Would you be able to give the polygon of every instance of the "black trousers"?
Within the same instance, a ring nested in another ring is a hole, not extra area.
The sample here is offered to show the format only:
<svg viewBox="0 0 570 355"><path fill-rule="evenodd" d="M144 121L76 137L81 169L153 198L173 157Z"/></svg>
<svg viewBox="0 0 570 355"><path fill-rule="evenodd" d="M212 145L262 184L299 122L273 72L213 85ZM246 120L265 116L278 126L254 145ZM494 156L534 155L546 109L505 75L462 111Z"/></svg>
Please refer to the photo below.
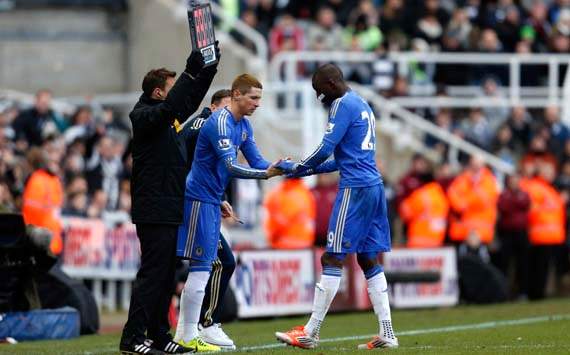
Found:
<svg viewBox="0 0 570 355"><path fill-rule="evenodd" d="M548 277L548 273L551 265L554 247L549 245L541 245L539 246L531 246L530 250L529 265L530 263L529 276L529 298L533 300L545 298L545 294Z"/></svg>
<svg viewBox="0 0 570 355"><path fill-rule="evenodd" d="M175 284L176 250L178 225L138 224L136 228L141 248L141 264L135 280L132 291L128 319L122 333L121 344L128 344L141 343L147 338L152 339L158 348L164 346L172 338L169 334L170 327L168 319L168 311Z"/></svg>
<svg viewBox="0 0 570 355"><path fill-rule="evenodd" d="M220 241L218 247L217 259L213 262L212 269L206 288L200 316L200 323L206 327L216 323L220 323L220 318L222 310L222 305L225 293L229 285L230 280L236 265L235 259L231 249L224 237L220 233Z"/></svg>
<svg viewBox="0 0 570 355"><path fill-rule="evenodd" d="M499 228L498 233L500 244L500 249L496 258L495 264L503 273L509 279L509 269L512 261L514 258L515 266L515 278L518 293L513 296L522 295L528 295L528 288L529 258L530 244L529 244L527 232L525 230L515 231L500 230Z"/></svg>

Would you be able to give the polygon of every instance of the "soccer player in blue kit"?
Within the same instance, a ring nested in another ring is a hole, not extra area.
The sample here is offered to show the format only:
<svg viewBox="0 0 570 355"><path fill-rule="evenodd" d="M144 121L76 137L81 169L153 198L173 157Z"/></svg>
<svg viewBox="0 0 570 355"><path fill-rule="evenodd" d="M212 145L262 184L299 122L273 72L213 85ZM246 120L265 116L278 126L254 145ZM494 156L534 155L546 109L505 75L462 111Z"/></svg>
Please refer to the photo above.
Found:
<svg viewBox="0 0 570 355"><path fill-rule="evenodd" d="M259 152L254 139L251 125L248 118L258 107L261 99L262 86L257 79L247 73L237 77L232 84L230 105L212 114L203 125L199 134L192 168L186 180L184 212L184 220L178 231L177 256L190 260L190 270L181 300L185 305L181 322L177 328L182 331L180 343L199 352L208 351L221 351L220 347L204 342L199 335L198 324L205 290L217 253L221 221L221 200L229 180L233 177L249 179L264 179L283 174L282 170L276 167L281 161L272 164L264 159ZM238 149L242 152L249 164L248 168L237 163Z"/></svg>
<svg viewBox="0 0 570 355"><path fill-rule="evenodd" d="M313 153L299 163L289 163L287 170L292 176L305 176L339 170L340 174L339 190L330 219L326 250L321 259L323 270L320 281L316 285L312 314L306 325L295 327L287 332L275 332L277 339L287 344L302 348L315 348L318 344L321 325L339 287L342 273L342 264L348 253L356 253L358 262L367 280L369 296L379 323L379 334L366 344L359 345L359 349L369 349L398 346L398 341L392 328L386 278L382 267L378 262L378 253L390 251L391 243L386 204L382 179L376 167L375 158L375 117L369 105L358 95L348 87L339 68L332 64L325 64L317 69L312 78L312 84L319 100L330 108L328 125L321 143ZM334 159L326 161L328 157L334 153Z"/></svg>

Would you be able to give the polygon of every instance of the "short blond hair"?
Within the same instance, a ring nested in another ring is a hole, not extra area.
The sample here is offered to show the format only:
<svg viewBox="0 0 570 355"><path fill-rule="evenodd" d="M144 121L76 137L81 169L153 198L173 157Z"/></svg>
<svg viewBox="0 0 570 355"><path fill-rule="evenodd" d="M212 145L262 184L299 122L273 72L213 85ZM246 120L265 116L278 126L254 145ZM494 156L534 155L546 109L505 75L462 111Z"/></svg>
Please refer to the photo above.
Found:
<svg viewBox="0 0 570 355"><path fill-rule="evenodd" d="M242 95L248 93L253 87L261 89L263 88L262 85L257 78L250 74L245 73L240 75L236 77L232 83L231 89L232 93L232 97L235 90L239 91Z"/></svg>

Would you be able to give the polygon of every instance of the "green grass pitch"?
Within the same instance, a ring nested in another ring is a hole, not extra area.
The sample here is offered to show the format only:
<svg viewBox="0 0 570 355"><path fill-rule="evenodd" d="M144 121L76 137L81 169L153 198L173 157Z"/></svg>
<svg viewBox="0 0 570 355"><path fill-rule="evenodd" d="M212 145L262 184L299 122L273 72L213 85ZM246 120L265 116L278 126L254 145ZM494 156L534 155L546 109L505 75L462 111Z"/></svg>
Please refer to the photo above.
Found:
<svg viewBox="0 0 570 355"><path fill-rule="evenodd" d="M540 302L531 302L486 306L462 306L446 309L416 310L399 310L393 312L393 322L397 333L399 333L400 348L391 350L374 350L399 354L415 354L420 352L427 354L460 354L473 353L498 354L570 354L570 299L556 299ZM296 353L311 354L364 353L356 349L357 345L366 341L366 336L377 332L376 318L371 311L362 313L330 314L324 323L321 335L322 344L316 350L302 350L278 346L273 334L277 330L282 331L296 325L303 324L308 317L295 317L266 320L242 321L227 324L223 327L240 348L236 353L277 354L291 354ZM15 345L0 345L0 354L118 354L118 334L112 335L86 336L68 341L43 341L22 343Z"/></svg>

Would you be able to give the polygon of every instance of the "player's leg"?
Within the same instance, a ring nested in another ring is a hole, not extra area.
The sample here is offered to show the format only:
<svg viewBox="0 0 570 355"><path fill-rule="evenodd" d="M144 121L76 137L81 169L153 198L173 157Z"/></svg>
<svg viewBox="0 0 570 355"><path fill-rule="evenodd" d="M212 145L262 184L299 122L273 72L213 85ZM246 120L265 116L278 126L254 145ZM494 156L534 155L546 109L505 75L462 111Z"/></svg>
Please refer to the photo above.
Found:
<svg viewBox="0 0 570 355"><path fill-rule="evenodd" d="M390 307L388 294L387 281L382 266L378 261L378 253L390 251L391 247L390 231L387 216L386 202L382 185L378 185L373 191L370 191L370 196L375 195L377 199L377 207L374 211L372 219L368 224L369 228L366 239L358 247L357 260L367 280L369 296L379 323L379 335L366 344L359 345L359 349L371 349L385 347L398 347L398 340L395 336L392 327Z"/></svg>
<svg viewBox="0 0 570 355"><path fill-rule="evenodd" d="M353 237L356 231L352 228L354 220L358 214L358 208L351 209L350 205L359 206L350 188L340 189L335 202L329 223L327 250L320 259L323 270L320 282L316 284L312 315L306 325L295 327L287 332L275 332L277 339L290 345L305 348L312 348L317 347L321 325L339 287L342 274L342 265L347 253L351 251L350 247L353 243Z"/></svg>
<svg viewBox="0 0 570 355"><path fill-rule="evenodd" d="M219 241L217 258L214 262L211 276L207 286L201 312L199 328L202 339L209 343L220 346L225 349L235 349L235 345L232 339L222 330L220 318L223 306L224 297L236 265L235 259L232 250L222 234L220 234L220 241Z"/></svg>
<svg viewBox="0 0 570 355"><path fill-rule="evenodd" d="M219 347L204 342L199 336L198 325L203 298L212 267L212 263L216 255L219 235L220 217L219 206L192 200L187 226L189 227L179 233L177 253L179 257L190 258L190 266L188 275L181 298L181 315L177 329L177 337L184 346L201 351L220 351Z"/></svg>
<svg viewBox="0 0 570 355"><path fill-rule="evenodd" d="M321 263L323 270L320 278L320 282L315 285L315 290L312 313L307 323L303 326L297 326L286 332L276 332L275 334L278 340L289 345L306 349L311 349L318 346L320 329L330 306L338 290L342 274L342 266L343 262L346 257L347 253L333 253L325 252L321 258Z"/></svg>

